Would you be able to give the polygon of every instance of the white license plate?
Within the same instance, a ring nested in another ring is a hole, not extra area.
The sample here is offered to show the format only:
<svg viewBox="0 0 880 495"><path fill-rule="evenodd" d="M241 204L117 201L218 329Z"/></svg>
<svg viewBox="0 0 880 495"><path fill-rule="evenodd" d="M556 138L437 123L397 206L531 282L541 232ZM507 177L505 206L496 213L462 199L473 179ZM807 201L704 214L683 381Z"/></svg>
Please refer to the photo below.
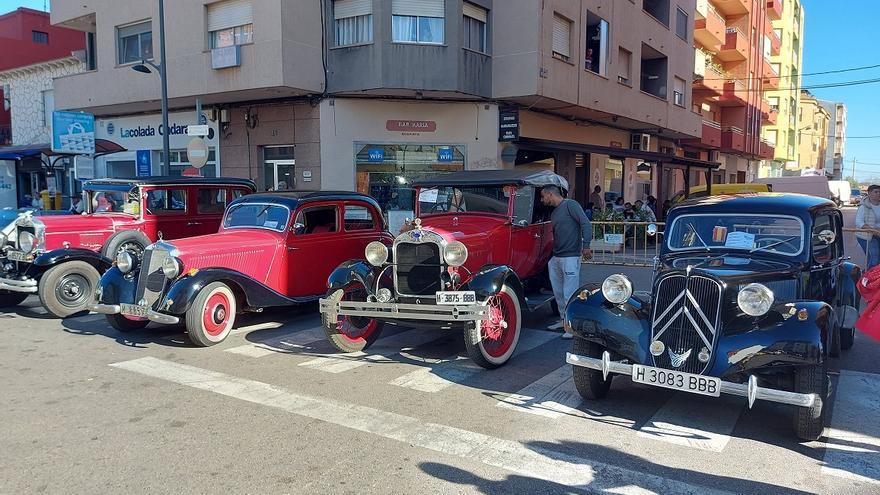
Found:
<svg viewBox="0 0 880 495"><path fill-rule="evenodd" d="M139 317L146 318L149 307L145 306L126 304L122 303L124 304L120 304L120 310L123 315Z"/></svg>
<svg viewBox="0 0 880 495"><path fill-rule="evenodd" d="M632 365L632 378L634 382L709 396L720 397L721 380L717 378L640 365Z"/></svg>
<svg viewBox="0 0 880 495"><path fill-rule="evenodd" d="M455 305L476 304L476 296L474 291L438 291L436 294L437 305Z"/></svg>
<svg viewBox="0 0 880 495"><path fill-rule="evenodd" d="M12 261L23 262L28 261L27 259L28 255L26 253L19 251L8 251L7 256L8 260Z"/></svg>

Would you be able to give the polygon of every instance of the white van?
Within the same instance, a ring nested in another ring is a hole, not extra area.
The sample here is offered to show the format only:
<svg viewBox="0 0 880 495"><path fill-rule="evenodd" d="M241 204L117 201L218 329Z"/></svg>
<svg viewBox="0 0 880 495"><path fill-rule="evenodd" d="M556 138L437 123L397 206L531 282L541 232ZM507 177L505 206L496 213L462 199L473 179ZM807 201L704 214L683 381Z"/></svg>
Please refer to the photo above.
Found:
<svg viewBox="0 0 880 495"><path fill-rule="evenodd" d="M831 200L833 200L833 196L829 186L829 182L827 176L791 176L787 177L764 178L756 179L752 182L759 183L768 184L773 192L783 192L807 194Z"/></svg>

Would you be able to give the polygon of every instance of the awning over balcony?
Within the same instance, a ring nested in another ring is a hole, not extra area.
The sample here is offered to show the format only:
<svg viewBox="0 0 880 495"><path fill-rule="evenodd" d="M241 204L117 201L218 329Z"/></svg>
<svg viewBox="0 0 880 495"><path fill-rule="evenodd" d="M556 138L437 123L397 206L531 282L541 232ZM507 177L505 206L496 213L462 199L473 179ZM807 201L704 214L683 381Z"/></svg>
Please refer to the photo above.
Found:
<svg viewBox="0 0 880 495"><path fill-rule="evenodd" d="M0 147L0 160L22 160L30 158L39 158L43 155L50 157L56 157L75 156L78 154L72 153L58 153L53 151L48 143L43 144ZM126 148L112 141L101 139L95 139L95 152L94 157L98 157L114 153L128 151Z"/></svg>

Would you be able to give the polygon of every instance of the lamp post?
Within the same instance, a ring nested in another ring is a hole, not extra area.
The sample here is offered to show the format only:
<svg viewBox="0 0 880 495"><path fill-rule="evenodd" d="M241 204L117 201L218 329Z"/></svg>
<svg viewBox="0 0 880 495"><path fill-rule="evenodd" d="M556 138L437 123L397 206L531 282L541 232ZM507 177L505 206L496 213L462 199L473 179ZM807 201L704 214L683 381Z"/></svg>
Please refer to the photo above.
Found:
<svg viewBox="0 0 880 495"><path fill-rule="evenodd" d="M147 74L151 73L151 67L159 74L161 83L161 108L162 116L163 160L165 174L170 173L170 153L169 130L168 105L167 74L167 70L165 44L164 0L158 0L159 4L159 35L160 41L159 45L161 62L157 64L147 60L143 60L140 64L135 65L131 68L138 72Z"/></svg>

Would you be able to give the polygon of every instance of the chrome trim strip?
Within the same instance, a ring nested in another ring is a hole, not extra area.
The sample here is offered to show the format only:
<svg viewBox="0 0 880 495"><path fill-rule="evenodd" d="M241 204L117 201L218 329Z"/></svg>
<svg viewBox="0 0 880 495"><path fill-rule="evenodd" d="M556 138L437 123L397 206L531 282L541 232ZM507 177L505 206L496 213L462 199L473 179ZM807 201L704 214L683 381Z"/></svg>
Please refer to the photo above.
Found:
<svg viewBox="0 0 880 495"><path fill-rule="evenodd" d="M757 378L751 374L747 383L743 384L725 381L721 380L721 392L726 394L747 397L750 409L756 399L757 399L803 407L812 407L818 397L814 394L803 394L757 386ZM566 362L572 365L602 371L604 375L614 373L632 376L632 365L621 362L611 362L609 352L604 350L602 359L592 358L571 353L566 353Z"/></svg>

